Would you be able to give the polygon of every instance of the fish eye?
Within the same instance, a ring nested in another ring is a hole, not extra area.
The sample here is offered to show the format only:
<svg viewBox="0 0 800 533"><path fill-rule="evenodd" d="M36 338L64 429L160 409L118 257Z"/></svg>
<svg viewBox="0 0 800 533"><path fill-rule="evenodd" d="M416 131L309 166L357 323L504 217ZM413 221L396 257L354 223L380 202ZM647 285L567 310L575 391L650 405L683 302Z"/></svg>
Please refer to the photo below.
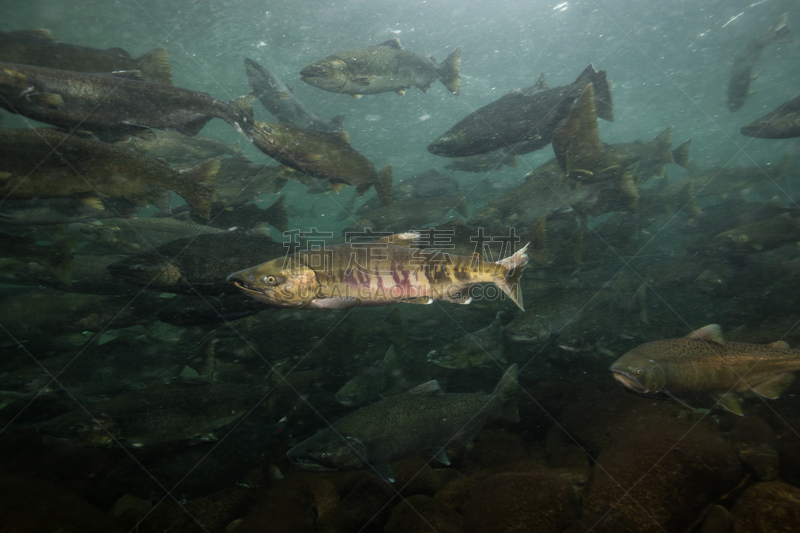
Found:
<svg viewBox="0 0 800 533"><path fill-rule="evenodd" d="M637 375L641 375L645 372L642 371L644 370L640 368L636 370Z"/></svg>
<svg viewBox="0 0 800 533"><path fill-rule="evenodd" d="M145 266L141 264L136 264L134 267L135 270L139 271L143 271L145 270Z"/></svg>
<svg viewBox="0 0 800 533"><path fill-rule="evenodd" d="M271 285L275 285L277 280L276 281L276 277L272 275L268 275L270 276L266 276L265 280L267 284Z"/></svg>

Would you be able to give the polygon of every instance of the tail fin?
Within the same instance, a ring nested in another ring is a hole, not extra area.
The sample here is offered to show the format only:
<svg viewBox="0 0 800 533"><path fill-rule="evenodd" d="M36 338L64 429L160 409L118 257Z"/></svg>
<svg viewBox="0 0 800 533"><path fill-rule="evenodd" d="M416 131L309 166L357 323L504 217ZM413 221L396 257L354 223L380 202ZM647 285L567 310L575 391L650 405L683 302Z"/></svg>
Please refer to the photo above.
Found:
<svg viewBox="0 0 800 533"><path fill-rule="evenodd" d="M171 85L173 84L168 54L166 48L157 48L149 52L138 58L139 64L138 69L147 80L154 82Z"/></svg>
<svg viewBox="0 0 800 533"><path fill-rule="evenodd" d="M71 285L72 267L72 263L79 237L75 236L71 236L60 240L47 247L47 255L42 258L41 261L37 261L59 280L67 286Z"/></svg>
<svg viewBox="0 0 800 533"><path fill-rule="evenodd" d="M610 84L607 80L605 71L596 71L591 63L581 74L576 80L575 84L581 92L590 82L594 87L594 97L597 116L610 122L614 122L613 107Z"/></svg>
<svg viewBox="0 0 800 533"><path fill-rule="evenodd" d="M661 162L666 164L675 163L671 148L671 136L672 126L669 126L647 144L652 148L654 156Z"/></svg>
<svg viewBox="0 0 800 533"><path fill-rule="evenodd" d="M514 364L506 370L492 393L502 404L501 411L505 418L512 422L519 422L519 417L517 400L518 394L518 365Z"/></svg>
<svg viewBox="0 0 800 533"><path fill-rule="evenodd" d="M221 158L218 157L204 162L192 168L180 172L182 178L180 187L176 186L172 189L181 196L187 203L201 217L207 221L210 217L210 207L213 194L213 186L217 172L219 171Z"/></svg>
<svg viewBox="0 0 800 533"><path fill-rule="evenodd" d="M457 212L465 218L469 218L468 211L468 207L466 201L465 195L463 189L459 189L457 196L457 201L455 205L452 209Z"/></svg>
<svg viewBox="0 0 800 533"><path fill-rule="evenodd" d="M387 165L378 172L377 177L373 184L377 193L384 205L390 206L392 201L392 165Z"/></svg>
<svg viewBox="0 0 800 533"><path fill-rule="evenodd" d="M284 232L288 231L288 218L286 206L286 197L284 194L266 210L266 221L277 229L283 233Z"/></svg>
<svg viewBox="0 0 800 533"><path fill-rule="evenodd" d="M781 16L773 27L769 29L765 36L768 42L783 43L789 43L794 42L793 36L788 26L787 27L788 14L785 13Z"/></svg>
<svg viewBox="0 0 800 533"><path fill-rule="evenodd" d="M248 94L240 97L230 102L232 109L231 117L227 120L231 125L250 139L251 139L254 125L254 112L251 104L254 96Z"/></svg>
<svg viewBox="0 0 800 533"><path fill-rule="evenodd" d="M523 272L528 263L528 257L526 253L529 243L511 256L496 262L496 264L505 268L506 270L502 278L494 281L495 285L499 288L524 312L523 299L521 289L520 280Z"/></svg>
<svg viewBox="0 0 800 533"><path fill-rule="evenodd" d="M672 156L675 163L687 169L689 168L689 151L690 153L691 138L677 147L676 149L672 150Z"/></svg>
<svg viewBox="0 0 800 533"><path fill-rule="evenodd" d="M460 85L461 79L459 73L460 68L462 47L458 47L449 55L441 65L439 65L438 72L440 80L450 92L456 95L460 95Z"/></svg>
<svg viewBox="0 0 800 533"><path fill-rule="evenodd" d="M501 162L501 164L508 166L512 168L517 169L519 168L519 165L514 154L508 154Z"/></svg>
<svg viewBox="0 0 800 533"><path fill-rule="evenodd" d="M398 370L394 346L393 344L387 351L383 360L382 364L384 372L384 376L391 379L392 375Z"/></svg>
<svg viewBox="0 0 800 533"><path fill-rule="evenodd" d="M589 83L582 91L571 112L566 124L554 133L553 140L553 148L558 164L567 175L576 171L589 176L602 167L601 162L604 158L603 147L599 134L597 122L596 103L593 83Z"/></svg>
<svg viewBox="0 0 800 533"><path fill-rule="evenodd" d="M346 113L342 113L331 118L330 122L333 127L339 131L342 127L343 123L346 118Z"/></svg>

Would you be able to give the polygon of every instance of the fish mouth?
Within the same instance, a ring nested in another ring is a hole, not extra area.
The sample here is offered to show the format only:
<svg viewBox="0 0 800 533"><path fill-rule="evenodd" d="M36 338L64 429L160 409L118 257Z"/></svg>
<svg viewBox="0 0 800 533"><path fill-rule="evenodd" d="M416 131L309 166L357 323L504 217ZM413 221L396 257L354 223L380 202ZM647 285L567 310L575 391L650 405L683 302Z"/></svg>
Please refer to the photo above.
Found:
<svg viewBox="0 0 800 533"><path fill-rule="evenodd" d="M507 338L512 342L517 343L533 343L539 341L538 337L533 337L522 334L507 334Z"/></svg>
<svg viewBox="0 0 800 533"><path fill-rule="evenodd" d="M646 388L642 385L640 381L626 372L619 370L611 369L612 373L617 382L625 388L638 393L643 394L648 392Z"/></svg>
<svg viewBox="0 0 800 533"><path fill-rule="evenodd" d="M264 294L264 291L242 280L238 279L231 279L232 275L227 278L228 282L232 283L235 287L243 292L248 293L253 293Z"/></svg>
<svg viewBox="0 0 800 533"><path fill-rule="evenodd" d="M328 472L336 470L334 469L325 467L318 463L317 462L299 457L293 457L287 453L288 460L294 464L306 470L318 472Z"/></svg>

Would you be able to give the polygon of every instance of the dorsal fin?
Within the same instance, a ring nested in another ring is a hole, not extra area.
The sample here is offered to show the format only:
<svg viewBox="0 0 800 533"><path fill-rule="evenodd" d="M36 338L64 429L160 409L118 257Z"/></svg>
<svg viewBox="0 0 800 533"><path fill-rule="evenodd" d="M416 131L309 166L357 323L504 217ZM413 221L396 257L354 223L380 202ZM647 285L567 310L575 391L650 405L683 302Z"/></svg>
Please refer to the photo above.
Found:
<svg viewBox="0 0 800 533"><path fill-rule="evenodd" d="M444 392L441 388L437 380L434 380L421 384L413 388L408 390L405 394L413 395L430 396L440 396L444 394Z"/></svg>
<svg viewBox="0 0 800 533"><path fill-rule="evenodd" d="M770 343L769 346L778 349L790 349L790 345L786 342L782 340L781 340Z"/></svg>
<svg viewBox="0 0 800 533"><path fill-rule="evenodd" d="M724 345L726 344L720 326L717 324L711 324L696 330L687 335L686 338Z"/></svg>
<svg viewBox="0 0 800 533"><path fill-rule="evenodd" d="M330 135L343 142L349 145L350 145L350 138L347 132L342 130L336 130L338 131L331 132Z"/></svg>
<svg viewBox="0 0 800 533"><path fill-rule="evenodd" d="M46 40L55 41L56 40L49 29L33 29L29 30L19 30L8 33L13 33Z"/></svg>
<svg viewBox="0 0 800 533"><path fill-rule="evenodd" d="M380 43L380 46L388 46L399 50L403 49L403 48L398 38L394 38L386 41L382 43Z"/></svg>
<svg viewBox="0 0 800 533"><path fill-rule="evenodd" d="M382 243L392 244L400 246L411 247L414 243L415 240L419 239L419 232L407 232L403 233L395 234L381 238L375 242Z"/></svg>

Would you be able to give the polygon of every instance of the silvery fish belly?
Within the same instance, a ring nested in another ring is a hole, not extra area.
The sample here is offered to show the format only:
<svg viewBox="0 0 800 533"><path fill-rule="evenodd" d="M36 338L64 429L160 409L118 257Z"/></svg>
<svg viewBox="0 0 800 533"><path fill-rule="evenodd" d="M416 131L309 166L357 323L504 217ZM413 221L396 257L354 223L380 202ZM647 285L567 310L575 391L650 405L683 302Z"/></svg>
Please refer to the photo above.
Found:
<svg viewBox="0 0 800 533"><path fill-rule="evenodd" d="M300 252L233 273L227 278L242 292L273 306L312 309L341 309L358 306L381 306L399 302L427 304L437 299L464 304L471 303L470 287L482 283L492 283L524 311L519 280L528 261L525 246L509 257L496 262L484 262L478 253L471 256L458 256L410 247L420 234L411 232L388 236L376 241L365 243L350 243L323 247L319 251L309 250ZM495 291L491 298L497 298L501 295Z"/></svg>

